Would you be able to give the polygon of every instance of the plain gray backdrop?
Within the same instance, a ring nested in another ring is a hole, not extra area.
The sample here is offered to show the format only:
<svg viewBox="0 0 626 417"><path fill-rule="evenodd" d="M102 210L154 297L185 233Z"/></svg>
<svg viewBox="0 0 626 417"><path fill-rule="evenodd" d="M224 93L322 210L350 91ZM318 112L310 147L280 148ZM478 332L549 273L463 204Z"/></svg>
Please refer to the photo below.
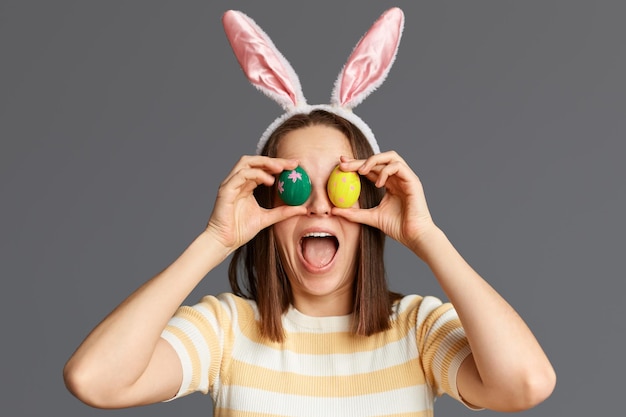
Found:
<svg viewBox="0 0 626 417"><path fill-rule="evenodd" d="M202 230L210 214L217 187L239 157L253 152L259 135L282 110L247 82L224 36L220 18L227 7L243 10L261 25L297 71L309 103L327 103L335 77L359 38L388 6L400 5L406 13L406 24L399 54L386 82L355 110L375 131L382 149L398 151L422 178L432 214L466 259L520 312L539 339L557 370L558 382L554 395L524 416L618 415L624 390L624 272L626 116L626 2L617 1L398 1L394 3L350 1L176 1L4 1L0 1L0 311L2 320L0 414L8 416L172 416L211 415L210 397L197 394L169 403L118 411L96 410L82 404L64 389L61 367L88 332L130 292L171 263ZM386 256L391 287L405 293L443 295L427 268L404 248L389 241ZM203 294L227 291L226 264L211 272L187 300L194 303ZM476 415L446 396L437 401L437 416Z"/></svg>

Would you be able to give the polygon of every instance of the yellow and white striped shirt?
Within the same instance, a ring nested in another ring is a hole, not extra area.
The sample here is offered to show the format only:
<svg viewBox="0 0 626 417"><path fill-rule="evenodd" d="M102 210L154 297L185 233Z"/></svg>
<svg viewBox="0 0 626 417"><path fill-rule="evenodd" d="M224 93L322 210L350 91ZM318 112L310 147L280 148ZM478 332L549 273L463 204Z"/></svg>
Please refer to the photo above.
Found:
<svg viewBox="0 0 626 417"><path fill-rule="evenodd" d="M282 317L286 336L284 343L275 343L261 337L257 327L258 314L255 303L231 294L223 294L217 297L207 295L198 305L181 307L162 334L178 353L183 369L183 381L176 398L198 391L211 394L214 402L214 415L235 417L330 416L356 417L375 416L432 416L435 397L446 393L460 400L456 385L456 374L461 363L471 351L463 329L453 306L434 297L406 296L395 305L391 329L368 337L353 335L350 330L350 316L330 317L308 317L291 307Z"/></svg>

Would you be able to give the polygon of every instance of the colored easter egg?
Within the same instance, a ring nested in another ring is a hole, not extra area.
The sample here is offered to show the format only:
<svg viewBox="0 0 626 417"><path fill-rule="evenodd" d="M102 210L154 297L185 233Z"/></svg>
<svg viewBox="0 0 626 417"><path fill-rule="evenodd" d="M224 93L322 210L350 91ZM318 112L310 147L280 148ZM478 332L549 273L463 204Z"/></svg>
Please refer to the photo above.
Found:
<svg viewBox="0 0 626 417"><path fill-rule="evenodd" d="M336 207L345 208L351 207L359 198L361 188L360 177L354 172L345 172L340 170L338 165L330 175L327 185L327 192L330 200Z"/></svg>
<svg viewBox="0 0 626 417"><path fill-rule="evenodd" d="M278 193L281 199L288 205L294 206L303 204L309 197L311 193L311 182L307 173L299 166L292 170L286 170L281 173L278 179L277 184Z"/></svg>

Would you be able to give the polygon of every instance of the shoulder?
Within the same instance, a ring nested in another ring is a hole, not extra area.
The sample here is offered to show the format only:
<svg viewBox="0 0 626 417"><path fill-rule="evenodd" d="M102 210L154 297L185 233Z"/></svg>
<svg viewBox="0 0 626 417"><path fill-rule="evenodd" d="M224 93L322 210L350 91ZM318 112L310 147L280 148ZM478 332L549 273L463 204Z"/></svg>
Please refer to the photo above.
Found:
<svg viewBox="0 0 626 417"><path fill-rule="evenodd" d="M226 292L218 295L207 295L203 297L197 305L202 308L206 308L218 313L219 314L225 314L233 320L243 318L251 320L258 320L258 311L256 303L254 300L244 298L231 293Z"/></svg>
<svg viewBox="0 0 626 417"><path fill-rule="evenodd" d="M207 295L202 298L200 302L206 304L214 306L230 311L238 312L249 311L256 314L257 310L256 303L254 300L244 298L229 292L225 292L218 295Z"/></svg>
<svg viewBox="0 0 626 417"><path fill-rule="evenodd" d="M443 306L445 308L453 308L451 304L443 301L439 298L434 296L425 296L414 294L405 295L394 303L392 313L394 317L411 312L419 312L417 311L428 312L437 309Z"/></svg>
<svg viewBox="0 0 626 417"><path fill-rule="evenodd" d="M190 305L184 305L180 307L173 318L174 321L182 319L184 320L218 322L222 326L228 323L238 322L243 319L253 321L257 319L258 315L256 304L253 300L249 300L230 293L222 293L218 295L207 295L202 297L196 304Z"/></svg>
<svg viewBox="0 0 626 417"><path fill-rule="evenodd" d="M433 296L423 296L415 294L410 294L403 297L394 304L392 315L392 321L404 322L408 322L411 326L420 327L424 325L433 326L435 322L438 322L458 319L455 309L451 303L442 301L440 298Z"/></svg>

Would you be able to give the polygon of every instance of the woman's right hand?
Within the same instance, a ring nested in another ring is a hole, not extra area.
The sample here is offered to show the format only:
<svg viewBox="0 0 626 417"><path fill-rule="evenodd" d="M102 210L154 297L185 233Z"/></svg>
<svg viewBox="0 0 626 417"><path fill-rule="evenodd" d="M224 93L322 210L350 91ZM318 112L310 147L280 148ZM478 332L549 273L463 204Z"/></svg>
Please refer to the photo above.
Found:
<svg viewBox="0 0 626 417"><path fill-rule="evenodd" d="M267 209L259 206L253 194L254 189L259 185L263 184L269 187L273 185L277 175L284 170L295 169L298 164L298 160L292 160L254 155L256 156L243 156L220 185L212 213L207 225L206 231L211 234L230 252L245 244L264 228L293 216L306 214L306 208L302 206L293 206L281 205L275 208Z"/></svg>
<svg viewBox="0 0 626 417"><path fill-rule="evenodd" d="M183 374L180 361L172 346L161 337L161 333L176 310L207 273L224 260L224 256L249 241L262 229L291 216L307 213L305 207L282 206L266 210L259 206L253 194L254 189L261 184L272 186L276 175L286 169L294 169L299 161L259 156L243 156L220 186L213 211L208 222L207 231L198 236L174 262L136 290L111 312L86 338L70 358L64 369L64 378L70 392L87 404L103 408L117 408L134 406L166 400L174 396L182 383Z"/></svg>

